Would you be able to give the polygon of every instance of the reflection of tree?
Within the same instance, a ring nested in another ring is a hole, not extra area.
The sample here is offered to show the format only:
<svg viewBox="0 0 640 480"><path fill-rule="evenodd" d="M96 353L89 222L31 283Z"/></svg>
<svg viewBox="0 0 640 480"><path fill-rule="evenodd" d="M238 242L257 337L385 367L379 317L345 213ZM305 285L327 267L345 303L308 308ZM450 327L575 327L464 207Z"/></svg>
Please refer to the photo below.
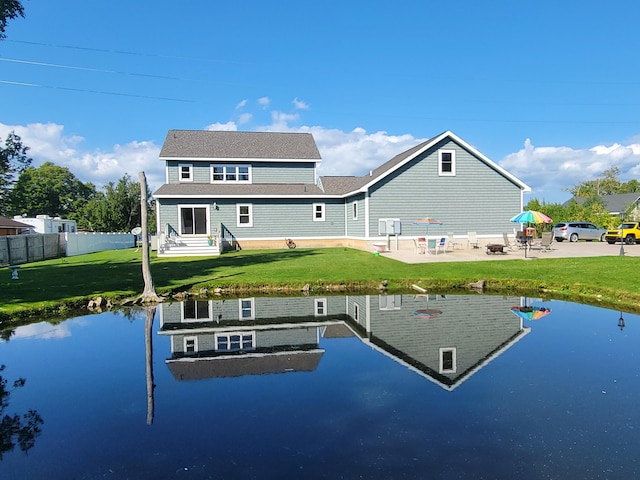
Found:
<svg viewBox="0 0 640 480"><path fill-rule="evenodd" d="M0 461L3 457L4 453L12 451L17 444L22 451L26 452L34 446L36 437L40 435L41 431L40 427L44 422L40 415L34 410L30 410L21 416L17 414L10 415L5 412L9 405L9 396L11 392L17 388L24 386L26 380L21 378L14 381L11 388L7 388L8 380L0 375ZM5 369L5 365L0 365L0 372Z"/></svg>

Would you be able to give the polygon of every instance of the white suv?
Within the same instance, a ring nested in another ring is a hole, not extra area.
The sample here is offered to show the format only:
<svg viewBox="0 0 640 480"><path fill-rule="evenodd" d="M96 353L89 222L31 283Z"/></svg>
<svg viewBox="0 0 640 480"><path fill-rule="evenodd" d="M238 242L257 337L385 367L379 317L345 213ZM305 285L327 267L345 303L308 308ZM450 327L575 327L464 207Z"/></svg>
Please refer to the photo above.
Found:
<svg viewBox="0 0 640 480"><path fill-rule="evenodd" d="M607 229L601 228L591 223L585 222L567 222L565 223L559 223L553 227L553 234L556 241L561 242L564 240L568 240L571 242L576 242L579 240L594 241L604 241L604 237L607 232Z"/></svg>

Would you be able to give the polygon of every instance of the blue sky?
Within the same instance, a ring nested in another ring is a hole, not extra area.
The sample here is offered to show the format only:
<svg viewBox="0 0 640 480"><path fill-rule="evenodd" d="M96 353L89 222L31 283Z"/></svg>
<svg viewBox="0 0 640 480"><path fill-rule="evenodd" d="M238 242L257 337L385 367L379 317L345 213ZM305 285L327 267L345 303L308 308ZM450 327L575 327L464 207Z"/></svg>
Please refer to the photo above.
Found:
<svg viewBox="0 0 640 480"><path fill-rule="evenodd" d="M449 129L532 187L531 198L560 203L571 196L564 190L596 176L616 165L623 181L640 176L640 65L638 61L640 2L554 1L344 1L304 2L288 0L227 2L198 0L93 2L84 0L24 1L26 18L11 21L0 45L0 138L12 130L21 136L37 166L46 160L68 167L79 179L101 185L128 173L134 180L144 170L153 189L164 181L164 166L157 156L168 129L221 129L313 132L323 159L319 174L359 175L424 140Z"/></svg>

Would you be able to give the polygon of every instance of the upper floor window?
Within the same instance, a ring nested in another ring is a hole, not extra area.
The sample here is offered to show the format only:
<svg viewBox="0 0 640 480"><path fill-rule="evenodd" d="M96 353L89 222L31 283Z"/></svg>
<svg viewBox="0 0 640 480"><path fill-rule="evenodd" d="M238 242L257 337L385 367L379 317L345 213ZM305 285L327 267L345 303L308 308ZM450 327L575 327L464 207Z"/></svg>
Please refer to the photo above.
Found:
<svg viewBox="0 0 640 480"><path fill-rule="evenodd" d="M241 351L254 350L256 347L256 343L255 332L250 331L246 332L229 332L219 333L215 335L216 351L220 352L229 351Z"/></svg>
<svg viewBox="0 0 640 480"><path fill-rule="evenodd" d="M179 181L182 182L193 181L193 166L190 164L180 164L178 165L179 175Z"/></svg>
<svg viewBox="0 0 640 480"><path fill-rule="evenodd" d="M251 169L249 165L211 165L212 178L212 182L223 182L246 183L251 183Z"/></svg>
<svg viewBox="0 0 640 480"><path fill-rule="evenodd" d="M325 221L325 204L321 203L314 203L313 206L313 221Z"/></svg>
<svg viewBox="0 0 640 480"><path fill-rule="evenodd" d="M440 355L439 370L440 373L456 373L457 369L457 352L455 346L450 348L440 348L439 351Z"/></svg>
<svg viewBox="0 0 640 480"><path fill-rule="evenodd" d="M453 176L456 174L455 169L455 150L438 150L438 157L439 175L444 176Z"/></svg>

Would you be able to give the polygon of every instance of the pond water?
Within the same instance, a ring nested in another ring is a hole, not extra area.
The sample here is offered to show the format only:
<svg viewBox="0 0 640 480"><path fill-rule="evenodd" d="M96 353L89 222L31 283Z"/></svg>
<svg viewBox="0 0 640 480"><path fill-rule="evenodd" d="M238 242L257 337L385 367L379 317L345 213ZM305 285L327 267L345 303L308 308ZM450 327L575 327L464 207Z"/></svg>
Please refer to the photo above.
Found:
<svg viewBox="0 0 640 480"><path fill-rule="evenodd" d="M566 302L473 294L469 295L393 295L226 299L165 304L153 312L109 313L76 317L55 325L44 322L18 328L0 347L6 393L2 414L20 415L13 431L3 428L0 479L201 479L361 478L452 479L639 479L640 421L640 316ZM25 383L12 388L14 380L25 379Z"/></svg>

